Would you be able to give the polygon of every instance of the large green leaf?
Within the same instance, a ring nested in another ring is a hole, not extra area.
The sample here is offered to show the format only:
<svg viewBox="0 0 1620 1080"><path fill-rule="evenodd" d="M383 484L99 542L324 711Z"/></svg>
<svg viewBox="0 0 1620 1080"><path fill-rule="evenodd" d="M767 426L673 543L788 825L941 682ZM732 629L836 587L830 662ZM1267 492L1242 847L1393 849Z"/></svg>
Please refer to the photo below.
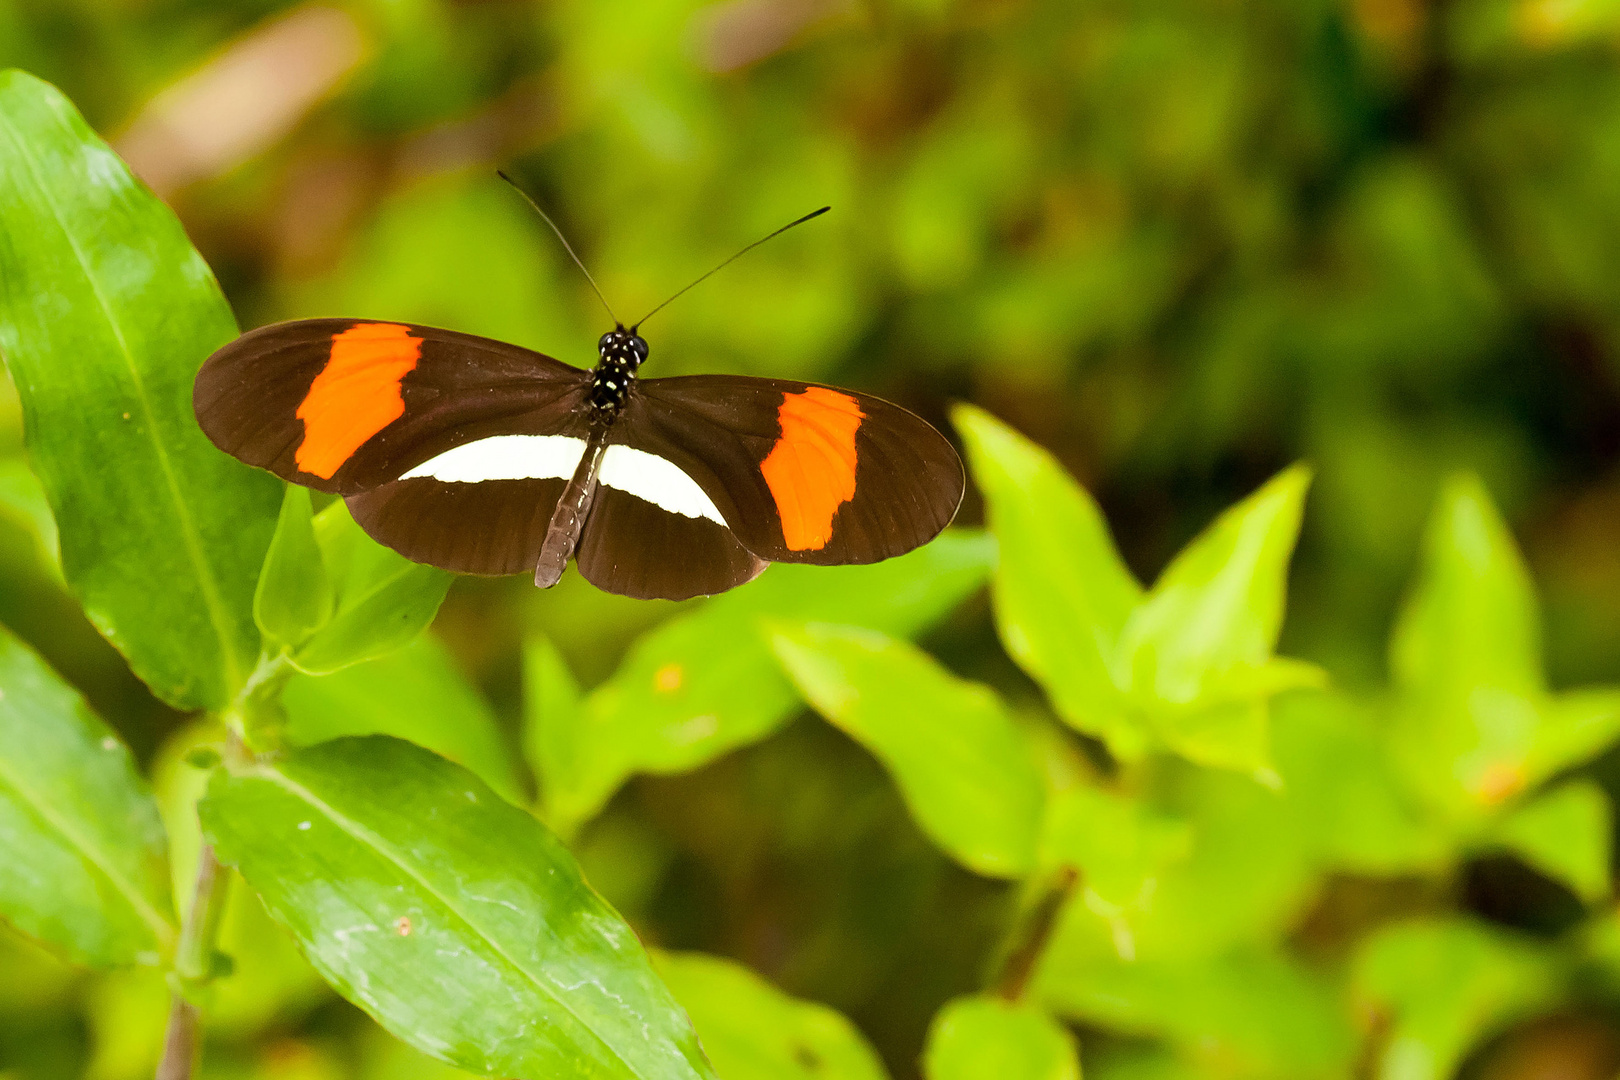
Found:
<svg viewBox="0 0 1620 1080"><path fill-rule="evenodd" d="M1145 734L1122 713L1121 700L1127 677L1117 664L1117 648L1127 620L1143 593L1119 556L1097 505L1048 453L980 410L963 404L952 415L962 434L975 479L986 500L988 520L1000 550L993 595L998 632L1010 656L1046 690L1059 714L1078 729L1102 736L1120 756L1137 756L1146 746Z"/></svg>
<svg viewBox="0 0 1620 1080"><path fill-rule="evenodd" d="M79 962L98 965L157 963L173 944L175 934L168 881L164 833L155 802L137 772L128 749L90 710L83 699L22 643L0 627L0 852L0 916Z"/></svg>
<svg viewBox="0 0 1620 1080"><path fill-rule="evenodd" d="M1513 1020L1532 1014L1557 999L1559 970L1544 946L1482 924L1455 919L1414 922L1387 927L1361 943L1351 978L1361 1008L1390 1018L1391 1028L1375 1067L1378 1080L1442 1080L1453 1075L1467 1052L1479 1040Z"/></svg>
<svg viewBox="0 0 1620 1080"><path fill-rule="evenodd" d="M1288 563L1297 537L1309 472L1297 466L1284 471L1244 501L1226 511L1175 558L1130 617L1121 639L1121 655L1136 702L1153 716L1158 732L1172 748L1198 763L1257 771L1271 765L1263 708L1270 695L1298 686L1319 685L1324 677L1311 666L1272 656L1283 619Z"/></svg>
<svg viewBox="0 0 1620 1080"><path fill-rule="evenodd" d="M773 632L772 646L793 681L817 711L877 756L891 772L917 823L934 841L969 869L992 876L1019 877L1033 868L1045 794L1031 743L990 688L956 678L917 648L870 630L821 624Z"/></svg>
<svg viewBox="0 0 1620 1080"><path fill-rule="evenodd" d="M613 676L589 695L579 716L570 770L549 770L546 799L553 826L566 831L596 812L626 778L637 772L671 773L692 769L734 748L765 737L792 716L800 700L771 653L760 624L766 618L863 625L897 636L911 636L938 621L985 581L994 558L994 544L985 534L951 530L917 551L875 565L840 567L774 565L760 578L663 625L638 641Z"/></svg>
<svg viewBox="0 0 1620 1080"><path fill-rule="evenodd" d="M382 656L409 643L432 621L453 580L453 575L433 567L413 562L371 540L353 521L341 500L324 509L315 519L315 535L327 573L335 588L334 610L329 620L292 654L293 665L309 674L324 674Z"/></svg>
<svg viewBox="0 0 1620 1080"><path fill-rule="evenodd" d="M457 668L454 661L432 633L422 634L394 653L323 676L293 675L282 694L287 716L286 740L294 746L307 746L348 735L384 734L406 739L468 768L504 797L513 801L519 796L513 763L496 719L487 701Z"/></svg>
<svg viewBox="0 0 1620 1080"><path fill-rule="evenodd" d="M1602 788L1588 780L1576 780L1541 795L1511 813L1497 826L1494 839L1522 857L1531 866L1570 887L1583 901L1596 904L1610 892L1611 811L1608 798Z"/></svg>
<svg viewBox="0 0 1620 1080"><path fill-rule="evenodd" d="M222 707L248 677L260 647L252 616L253 589L275 519L280 487L273 477L239 464L210 445L196 425L191 404L192 379L203 358L236 335L234 320L215 282L172 213L135 179L55 88L12 70L0 79L0 289L0 348L22 400L29 455L59 525L63 572L91 619L159 696L179 708Z"/></svg>
<svg viewBox="0 0 1620 1080"><path fill-rule="evenodd" d="M690 1017L720 1080L885 1080L887 1075L877 1055L857 1029L843 1015L823 1005L792 998L741 965L719 958L692 953L664 953L654 956L657 969Z"/></svg>
<svg viewBox="0 0 1620 1080"><path fill-rule="evenodd" d="M934 1019L922 1059L926 1080L983 1080L992 1076L1001 1080L1080 1080L1080 1067L1073 1037L1038 1006L987 997L964 997L949 1002Z"/></svg>
<svg viewBox="0 0 1620 1080"><path fill-rule="evenodd" d="M671 1078L713 1077L685 1015L657 978L633 931L586 885L568 851L534 817L499 798L469 772L407 742L374 736L342 739L217 774L200 809L206 834L224 861L236 867L331 985L408 1043L444 1061L485 1075Z"/></svg>

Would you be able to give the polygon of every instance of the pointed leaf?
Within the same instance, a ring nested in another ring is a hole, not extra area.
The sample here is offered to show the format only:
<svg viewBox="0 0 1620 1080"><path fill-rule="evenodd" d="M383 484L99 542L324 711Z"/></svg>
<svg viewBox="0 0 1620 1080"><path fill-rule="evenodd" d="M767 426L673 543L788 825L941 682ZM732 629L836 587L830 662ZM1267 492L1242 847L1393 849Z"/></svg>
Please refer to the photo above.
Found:
<svg viewBox="0 0 1620 1080"><path fill-rule="evenodd" d="M1594 688L1566 692L1543 702L1540 723L1526 766L1526 786L1594 758L1620 738L1620 690L1609 688Z"/></svg>
<svg viewBox="0 0 1620 1080"><path fill-rule="evenodd" d="M963 404L954 410L953 419L964 440L973 475L986 500L988 520L1000 550L993 595L998 630L1009 655L1046 690L1060 716L1080 730L1102 736L1122 756L1137 756L1145 746L1144 734L1120 712L1124 678L1117 664L1118 643L1129 616L1141 599L1141 589L1120 558L1101 513L1088 493L1045 451L981 410Z"/></svg>
<svg viewBox="0 0 1620 1080"><path fill-rule="evenodd" d="M1269 784L1276 782L1269 755L1267 699L1280 690L1320 684L1323 676L1311 666L1271 656L1282 624L1289 561L1297 535L1310 472L1297 465L1281 473L1248 498L1224 513L1173 560L1128 622L1121 643L1122 660L1130 674L1133 697L1168 746L1197 763L1252 772Z"/></svg>
<svg viewBox="0 0 1620 1080"><path fill-rule="evenodd" d="M238 869L331 985L398 1036L424 1052L469 1071L501 1076L582 1076L668 1080L713 1077L685 1015L656 976L634 933L585 883L568 851L531 815L500 799L467 771L401 740L374 736L344 739L218 773L200 809L205 832L223 860Z"/></svg>
<svg viewBox="0 0 1620 1080"><path fill-rule="evenodd" d="M873 753L889 769L920 828L963 865L984 875L1019 877L1033 867L1045 792L1030 742L989 687L955 678L917 648L869 630L820 624L774 632L772 646L788 674L817 711Z"/></svg>
<svg viewBox="0 0 1620 1080"><path fill-rule="evenodd" d="M72 689L33 652L0 627L0 852L0 916L80 963L102 966L136 963L155 964L173 945L175 930L169 892L164 832L155 804L127 748Z"/></svg>
<svg viewBox="0 0 1620 1080"><path fill-rule="evenodd" d="M1080 1069L1075 1042L1071 1034L1038 1006L986 997L962 997L947 1003L932 1023L922 1061L926 1080L979 1080L993 1076L1002 1080L1080 1080Z"/></svg>
<svg viewBox="0 0 1620 1080"><path fill-rule="evenodd" d="M239 464L213 447L197 428L191 405L191 381L202 360L237 333L217 284L170 211L136 180L55 88L19 71L0 76L0 256L0 349L22 401L30 462L48 497L60 534L63 573L91 619L155 693L177 708L222 707L245 680L259 652L258 633L252 621L253 588L273 526L280 489L274 477Z"/></svg>
<svg viewBox="0 0 1620 1080"><path fill-rule="evenodd" d="M341 502L335 502L315 518L315 533L327 571L335 585L335 612L325 626L301 646L293 656L294 666L308 674L324 674L388 654L410 642L432 621L454 577L443 570L410 561L373 541L356 525Z"/></svg>
<svg viewBox="0 0 1620 1080"><path fill-rule="evenodd" d="M1270 663L1282 622L1289 560L1296 540L1310 473L1298 465L1282 472L1253 495L1226 511L1173 560L1128 622L1121 645L1137 696L1145 700L1185 706L1212 699L1229 701L1246 680L1259 680L1255 693L1268 693L1267 678L1256 674Z"/></svg>
<svg viewBox="0 0 1620 1080"><path fill-rule="evenodd" d="M1532 584L1514 540L1477 477L1459 476L1447 483L1427 529L1419 578L1399 617L1391 643L1391 669L1399 696L1395 737L1398 758L1415 790L1453 815L1477 815L1523 790L1529 784L1528 759L1539 737L1546 692L1540 657L1539 614Z"/></svg>
<svg viewBox="0 0 1620 1080"><path fill-rule="evenodd" d="M583 800L570 786L580 774L575 743L583 715L581 691L566 663L549 638L535 633L525 642L523 658L524 698L523 744L526 756L539 781L542 817L556 829L579 822L591 809L589 792Z"/></svg>
<svg viewBox="0 0 1620 1080"><path fill-rule="evenodd" d="M290 483L286 488L278 521L254 594L254 619L267 641L290 648L299 645L331 618L335 600L315 535L310 490Z"/></svg>
<svg viewBox="0 0 1620 1080"><path fill-rule="evenodd" d="M1542 795L1510 814L1498 827L1494 838L1522 857L1530 866L1565 884L1583 900L1595 904L1610 892L1611 811L1604 791L1591 781L1577 780Z"/></svg>
<svg viewBox="0 0 1620 1080"><path fill-rule="evenodd" d="M777 565L751 583L703 604L694 612L671 620L639 640L614 675L588 695L575 744L573 772L565 786L576 822L595 813L627 777L639 771L670 773L692 769L734 748L764 738L791 718L801 700L777 663L759 626L762 616L864 625L896 636L912 636L941 619L984 583L994 559L994 543L984 534L952 529L914 552L873 565L837 567ZM552 823L566 832L570 823L559 818Z"/></svg>
<svg viewBox="0 0 1620 1080"><path fill-rule="evenodd" d="M389 655L322 676L295 675L287 684L282 698L287 716L286 739L291 746L307 746L349 735L388 734L417 744L469 769L507 800L519 797L513 765L497 720L487 701L459 670L439 640L430 631Z"/></svg>
<svg viewBox="0 0 1620 1080"><path fill-rule="evenodd" d="M737 963L696 953L662 953L655 956L656 968L693 1021L704 1049L721 1080L886 1080L887 1074L872 1047L845 1017L824 1005L792 998Z"/></svg>

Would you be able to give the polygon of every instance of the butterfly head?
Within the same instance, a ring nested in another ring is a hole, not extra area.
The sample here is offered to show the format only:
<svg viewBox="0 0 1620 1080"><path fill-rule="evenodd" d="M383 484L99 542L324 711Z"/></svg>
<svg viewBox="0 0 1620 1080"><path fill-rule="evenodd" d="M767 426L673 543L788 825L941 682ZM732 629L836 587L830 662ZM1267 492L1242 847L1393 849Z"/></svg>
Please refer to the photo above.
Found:
<svg viewBox="0 0 1620 1080"><path fill-rule="evenodd" d="M646 360L649 350L646 342L633 330L621 326L601 336L598 346L601 363L627 367L633 372L637 368Z"/></svg>
<svg viewBox="0 0 1620 1080"><path fill-rule="evenodd" d="M597 417L610 422L626 402L638 368L648 355L648 345L633 329L627 330L621 325L601 337L599 341L599 361L593 373L590 402L593 411Z"/></svg>

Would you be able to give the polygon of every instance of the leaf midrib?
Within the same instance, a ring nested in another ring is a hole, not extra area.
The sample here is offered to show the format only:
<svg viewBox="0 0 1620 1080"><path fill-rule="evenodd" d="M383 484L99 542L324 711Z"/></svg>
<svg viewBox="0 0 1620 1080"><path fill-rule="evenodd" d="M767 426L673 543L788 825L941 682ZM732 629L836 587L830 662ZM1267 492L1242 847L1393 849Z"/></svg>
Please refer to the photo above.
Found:
<svg viewBox="0 0 1620 1080"><path fill-rule="evenodd" d="M228 617L210 567L203 555L200 536L179 489L167 448L156 436L158 426L145 384L122 330L76 238L67 225L47 186L43 182L28 143L4 114L0 112L0 121L27 168L34 185L68 243L117 343L127 365L138 405L173 503L187 554L194 567L203 602L220 643L228 686L232 690L242 685L242 671L236 654ZM61 117L55 101L46 101L50 108Z"/></svg>
<svg viewBox="0 0 1620 1080"><path fill-rule="evenodd" d="M567 1013L633 1076L638 1074L636 1069L562 998L550 987L541 981L480 927L448 897L405 861L392 847L370 829L337 810L310 790L276 769L259 769L254 774L275 784L323 814L356 842L376 852L417 884L525 980Z"/></svg>
<svg viewBox="0 0 1620 1080"><path fill-rule="evenodd" d="M125 899L136 913L153 931L160 946L166 948L173 943L174 927L147 899L145 895L123 874L114 868L106 854L82 835L45 800L23 783L4 759L0 757L0 779L12 790L92 866L103 875Z"/></svg>

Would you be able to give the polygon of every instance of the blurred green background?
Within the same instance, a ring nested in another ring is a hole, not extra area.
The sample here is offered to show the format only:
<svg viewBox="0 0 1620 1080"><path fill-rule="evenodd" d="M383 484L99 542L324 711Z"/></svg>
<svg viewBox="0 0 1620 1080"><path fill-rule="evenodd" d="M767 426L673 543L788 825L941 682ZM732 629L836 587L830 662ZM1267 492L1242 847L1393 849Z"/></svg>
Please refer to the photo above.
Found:
<svg viewBox="0 0 1620 1080"><path fill-rule="evenodd" d="M1299 458L1316 466L1281 651L1321 663L1351 690L1383 684L1387 636L1441 478L1458 467L1478 471L1512 523L1544 596L1547 667L1554 686L1620 681L1620 6L1612 0L474 0L367 0L306 5L259 0L0 0L0 67L19 66L57 84L181 217L222 282L243 325L329 314L425 322L512 340L584 366L608 320L543 224L493 172L508 168L557 219L627 322L749 240L825 202L834 213L759 250L652 321L649 376L719 370L836 382L899 401L943 427L951 400L975 401L1054 452L1099 498L1130 566L1146 580L1214 514ZM578 842L588 874L652 943L737 957L787 989L845 1010L900 1077L913 1076L929 1018L942 1000L977 987L1012 900L1007 888L959 870L920 837L876 763L825 724L804 722L690 775L633 780ZM141 1076L166 1004L133 976L80 976L11 939L0 939L0 1077ZM586 686L610 674L633 637L681 608L609 598L570 576L550 594L516 580L458 582L435 629L516 741L522 634L545 631ZM0 620L36 646L149 761L186 722L151 698L77 611L23 526L0 517ZM435 1075L305 975L292 955L272 1008L240 1012L216 1037L215 1074L303 1078ZM1620 1058L1620 1020L1598 1011L1538 1028L1470 1065L1493 1076L1603 1076ZM1468 871L1465 904L1489 919L1536 932L1567 922L1568 894L1520 866L1480 863ZM952 668L1036 709L1039 695L999 649L982 595L923 642ZM0 384L0 462L15 462L22 437L14 393ZM1620 791L1620 761L1602 760L1594 775ZM972 492L959 520L983 519Z"/></svg>

